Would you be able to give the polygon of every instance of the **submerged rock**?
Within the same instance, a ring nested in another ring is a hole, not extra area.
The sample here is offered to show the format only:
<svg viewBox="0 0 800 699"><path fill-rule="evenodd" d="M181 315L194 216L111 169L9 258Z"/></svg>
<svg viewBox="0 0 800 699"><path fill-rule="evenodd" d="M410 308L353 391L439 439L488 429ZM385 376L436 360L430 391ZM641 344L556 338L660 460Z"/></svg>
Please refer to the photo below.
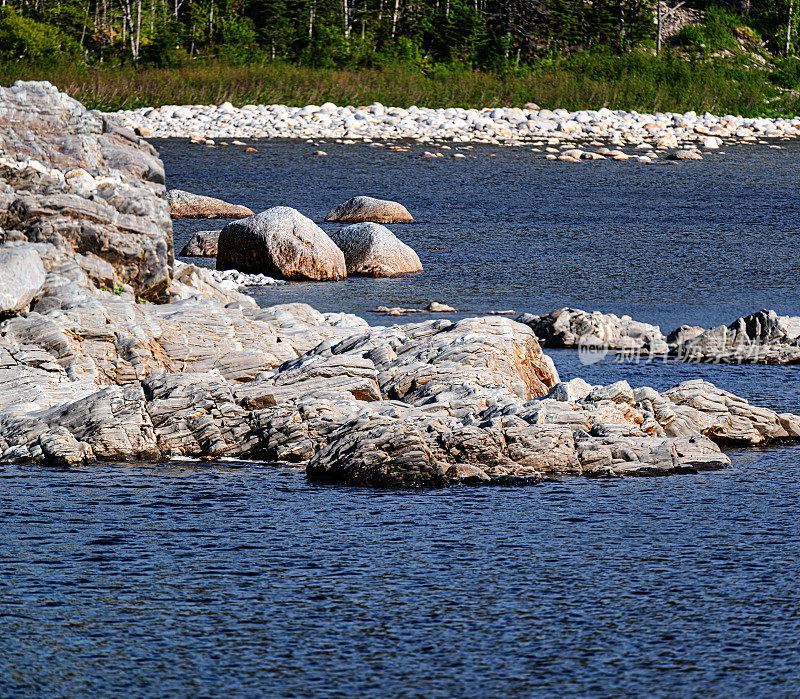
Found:
<svg viewBox="0 0 800 699"><path fill-rule="evenodd" d="M252 217L228 224L221 232L218 241L217 270L233 269L250 273L261 273L291 280L309 279L314 280L340 280L348 276L343 253L320 227L294 209L287 207L274 207Z"/></svg>
<svg viewBox="0 0 800 699"><path fill-rule="evenodd" d="M385 224L390 223L413 223L414 219L405 207L397 202L377 199L365 196L358 196L348 200L331 210L324 220L330 222L353 223L372 222Z"/></svg>
<svg viewBox="0 0 800 699"><path fill-rule="evenodd" d="M252 216L254 212L245 206L232 204L216 198L195 194L181 190L174 189L167 192L167 200L169 204L171 217L177 219L191 218L196 219L213 219L218 218L239 219Z"/></svg>
<svg viewBox="0 0 800 699"><path fill-rule="evenodd" d="M410 247L398 239L388 228L376 223L361 223L345 227L331 234L332 240L344 253L348 274L355 275L379 277L392 277L422 271L422 265L416 252Z"/></svg>
<svg viewBox="0 0 800 699"><path fill-rule="evenodd" d="M218 241L221 230L211 230L209 231L200 231L193 233L191 237L179 254L184 257L217 257Z"/></svg>

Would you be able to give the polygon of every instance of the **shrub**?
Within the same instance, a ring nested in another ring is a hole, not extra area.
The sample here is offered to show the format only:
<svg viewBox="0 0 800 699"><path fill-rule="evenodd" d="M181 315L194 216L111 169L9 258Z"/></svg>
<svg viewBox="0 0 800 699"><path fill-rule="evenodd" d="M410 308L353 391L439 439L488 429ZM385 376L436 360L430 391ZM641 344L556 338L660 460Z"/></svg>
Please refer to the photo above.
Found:
<svg viewBox="0 0 800 699"><path fill-rule="evenodd" d="M82 52L80 45L62 33L56 27L22 16L12 8L7 7L0 10L0 61L5 62L24 61L28 63L42 65L54 64L64 57L78 55Z"/></svg>
<svg viewBox="0 0 800 699"><path fill-rule="evenodd" d="M716 6L710 6L706 13L705 23L685 25L671 40L676 45L694 49L706 54L710 54L723 50L736 50L739 46L736 35L736 31L741 25L741 18L737 15Z"/></svg>

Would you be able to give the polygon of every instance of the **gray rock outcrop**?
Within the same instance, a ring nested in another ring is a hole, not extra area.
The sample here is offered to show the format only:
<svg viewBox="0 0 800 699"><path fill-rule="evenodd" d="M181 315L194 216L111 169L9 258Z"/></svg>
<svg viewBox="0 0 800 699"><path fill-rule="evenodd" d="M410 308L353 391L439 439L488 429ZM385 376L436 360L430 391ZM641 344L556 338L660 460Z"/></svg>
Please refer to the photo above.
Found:
<svg viewBox="0 0 800 699"><path fill-rule="evenodd" d="M266 274L270 276L291 280L338 280L346 278L347 272L343 253L320 227L294 209L287 207L274 207L249 218L230 223L221 231L219 238L216 269L220 270L235 269L242 272Z"/></svg>
<svg viewBox="0 0 800 699"><path fill-rule="evenodd" d="M211 230L209 231L199 231L194 233L179 254L184 257L216 257L218 249L218 241L221 230Z"/></svg>
<svg viewBox="0 0 800 699"><path fill-rule="evenodd" d="M332 209L324 219L329 222L354 223L372 222L384 224L399 223L413 223L414 219L405 207L397 202L364 196L357 196L346 201Z"/></svg>
<svg viewBox="0 0 800 699"><path fill-rule="evenodd" d="M677 358L687 361L733 363L793 364L800 363L800 317L780 316L773 310L763 310L738 319L728 326L720 326L706 330L682 327L670 334L670 353Z"/></svg>
<svg viewBox="0 0 800 699"><path fill-rule="evenodd" d="M171 218L178 219L214 219L218 218L239 219L252 216L254 212L245 206L232 204L216 198L207 196L194 194L183 190L174 189L167 191L167 200L169 204Z"/></svg>
<svg viewBox="0 0 800 699"><path fill-rule="evenodd" d="M401 241L386 227L376 223L361 223L344 227L331 234L331 238L344 254L348 274L375 277L393 277L422 271L422 265L416 252L409 246Z"/></svg>
<svg viewBox="0 0 800 699"><path fill-rule="evenodd" d="M137 303L129 291L119 296L97 287L73 256L46 244L34 244L48 272L36 310L0 323L0 457L5 460L27 459L64 467L96 459L134 460L190 456L232 456L308 464L308 477L329 482L382 486L434 487L455 483L532 483L564 474L597 477L678 473L725 467L730 462L714 443L755 444L800 437L800 417L762 409L704 382L688 382L663 393L622 383L595 387L575 379L563 384L529 327L501 317L430 321L376 329L354 316L320 313L302 303L259 309L250 298L218 287L209 271L181 265L175 301L161 305Z"/></svg>
<svg viewBox="0 0 800 699"><path fill-rule="evenodd" d="M8 244L0 247L0 317L21 312L27 310L31 302L39 293L45 281L45 271L40 257L32 246L23 244Z"/></svg>
<svg viewBox="0 0 800 699"><path fill-rule="evenodd" d="M542 316L537 316L527 313L520 315L516 320L531 327L536 335L545 347L560 348L594 348L653 354L667 353L669 348L659 327L634 320L627 315L620 317L613 314L604 314L598 311L588 312L579 309L563 308Z"/></svg>
<svg viewBox="0 0 800 699"><path fill-rule="evenodd" d="M101 120L47 85L22 85L0 99L6 120L10 102L20 109L29 99L36 120L22 160L4 157L0 209L8 236L0 247L0 261L20 254L40 274L0 323L0 461L26 461L67 469L97 460L117 461L226 456L305 464L309 479L372 486L440 487L453 483L526 484L561 476L607 477L661 475L723 468L731 463L718 444L756 445L800 437L800 416L762 408L701 380L685 382L663 393L618 382L598 387L576 378L563 382L530 326L497 316L370 327L363 319L344 313L323 314L302 303L262 308L209 270L171 260L171 247L157 247L170 225L150 150L109 123L96 131ZM228 230L228 248L246 248L245 261L267 257L286 274L345 274L344 255L326 235L294 210L281 207L228 226L220 235L220 253ZM652 348L655 326L637 327L622 318L606 329L604 319L574 322L571 311L564 322L563 343L569 335ZM783 347L800 337L800 321L766 314L737 320L733 337ZM58 167L77 153L104 158L63 173ZM2 122L4 144L19 137ZM141 293L150 293L163 303L146 302ZM70 206L54 213L60 200ZM45 134L39 144L33 131Z"/></svg>
<svg viewBox="0 0 800 699"><path fill-rule="evenodd" d="M0 243L12 241L52 242L55 246L82 255L94 255L111 265L114 284L129 285L139 297L162 300L168 288L173 262L171 221L165 195L163 166L154 148L109 116L89 110L48 83L17 81L12 87L0 88Z"/></svg>

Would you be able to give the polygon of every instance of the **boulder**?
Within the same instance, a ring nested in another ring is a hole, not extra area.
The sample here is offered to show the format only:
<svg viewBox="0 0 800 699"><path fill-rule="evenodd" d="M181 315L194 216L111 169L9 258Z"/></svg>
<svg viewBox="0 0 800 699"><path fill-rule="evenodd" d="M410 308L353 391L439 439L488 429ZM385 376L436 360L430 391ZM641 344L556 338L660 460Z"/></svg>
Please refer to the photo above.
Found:
<svg viewBox="0 0 800 699"><path fill-rule="evenodd" d="M27 311L31 302L39 293L45 281L45 270L40 257L32 245L7 245L0 247L0 316Z"/></svg>
<svg viewBox="0 0 800 699"><path fill-rule="evenodd" d="M287 207L274 207L249 218L230 223L221 231L218 241L217 270L233 269L249 273L260 273L291 280L337 280L346 278L347 272L344 254L320 227L294 209Z"/></svg>
<svg viewBox="0 0 800 699"><path fill-rule="evenodd" d="M404 206L396 202L364 196L358 196L348 200L331 210L324 220L330 222L353 223L371 222L380 223L413 223L414 219Z"/></svg>
<svg viewBox="0 0 800 699"><path fill-rule="evenodd" d="M115 117L88 110L48 82L17 82L10 88L0 88L0 243L16 239L51 243L80 255L95 254L113 268L114 284L129 285L140 298L162 300L166 297L173 265L172 230L165 194L163 166L152 146L116 121Z"/></svg>
<svg viewBox="0 0 800 699"><path fill-rule="evenodd" d="M379 224L369 222L347 226L331 234L331 238L344 254L348 274L353 275L380 277L393 277L422 271L422 265L416 252L410 247L401 241L387 228Z"/></svg>
<svg viewBox="0 0 800 699"><path fill-rule="evenodd" d="M684 149L677 149L669 152L665 157L669 160L681 161L702 160L702 156L696 150Z"/></svg>
<svg viewBox="0 0 800 699"><path fill-rule="evenodd" d="M230 219L239 219L252 216L254 212L245 206L232 204L216 198L196 194L176 189L167 191L167 200L169 204L171 218L178 219L188 218L205 219L225 218Z"/></svg>
<svg viewBox="0 0 800 699"><path fill-rule="evenodd" d="M212 230L208 231L201 231L195 232L183 248L179 254L184 257L216 257L218 248L218 241L221 230Z"/></svg>
<svg viewBox="0 0 800 699"><path fill-rule="evenodd" d="M79 442L66 427L60 426L39 436L36 443L42 454L41 458L44 465L53 468L67 468L93 462L95 457L91 447L85 442Z"/></svg>

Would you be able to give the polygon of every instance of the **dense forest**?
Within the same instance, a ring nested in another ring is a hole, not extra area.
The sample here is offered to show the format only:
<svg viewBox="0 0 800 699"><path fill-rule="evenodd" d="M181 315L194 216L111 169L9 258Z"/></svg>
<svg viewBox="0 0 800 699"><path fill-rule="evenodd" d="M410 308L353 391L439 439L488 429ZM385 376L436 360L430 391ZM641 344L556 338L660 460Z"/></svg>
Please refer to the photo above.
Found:
<svg viewBox="0 0 800 699"><path fill-rule="evenodd" d="M658 16L679 5L704 13L713 20L699 28L688 28L669 40L674 44L689 43L701 48L723 47L734 23L750 27L763 50L775 55L795 53L800 0L737 0L732 2L631 0L2 0L0 11L0 61L44 64L62 59L90 63L126 63L170 67L198 58L216 58L233 65L279 60L310 67L379 67L391 61L414 65L456 64L472 68L490 69L524 65L550 57L599 50L622 54L637 48L654 49L658 43Z"/></svg>

